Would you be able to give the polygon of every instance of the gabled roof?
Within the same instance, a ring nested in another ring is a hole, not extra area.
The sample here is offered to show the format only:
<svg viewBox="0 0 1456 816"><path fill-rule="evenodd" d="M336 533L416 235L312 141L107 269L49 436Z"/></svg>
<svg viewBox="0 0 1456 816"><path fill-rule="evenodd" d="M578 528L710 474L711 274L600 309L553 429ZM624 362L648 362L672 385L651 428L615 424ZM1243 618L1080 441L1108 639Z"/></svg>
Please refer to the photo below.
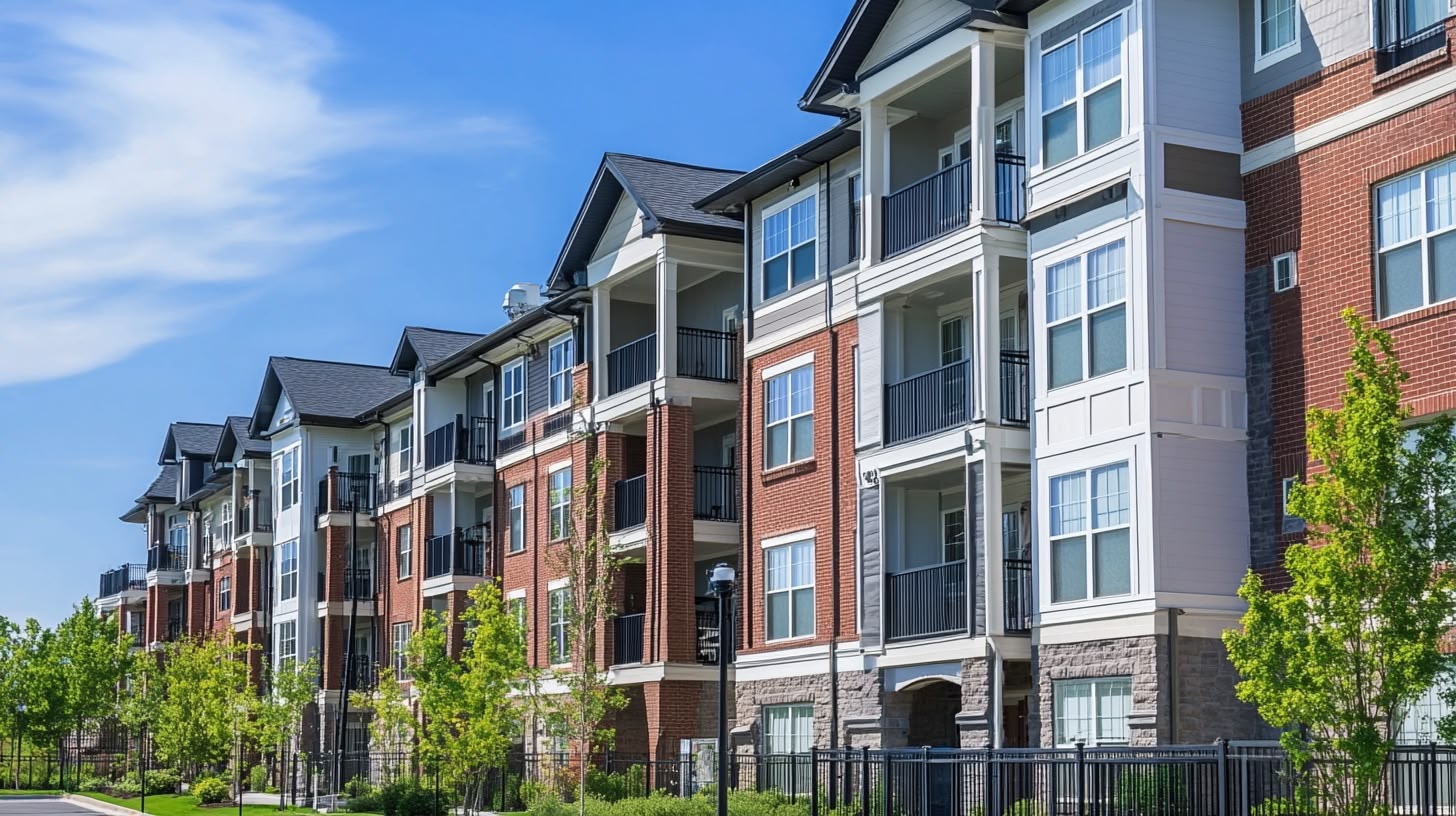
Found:
<svg viewBox="0 0 1456 816"><path fill-rule="evenodd" d="M239 449L246 458L268 458L272 452L267 440L250 434L250 418L245 416L229 416L224 424L223 430L220 436L214 457L214 466L235 462Z"/></svg>
<svg viewBox="0 0 1456 816"><path fill-rule="evenodd" d="M757 198L819 166L857 147L860 140L860 132L852 127L860 121L856 113L824 133L794 147L757 168L741 175L697 202L695 206L706 211L721 213L741 213L742 205Z"/></svg>
<svg viewBox="0 0 1456 816"><path fill-rule="evenodd" d="M173 464L162 466L159 473L141 496L137 497L134 501L135 506L120 517L125 521L134 521L145 520L145 506L154 503L172 503L176 501L180 466ZM140 509L142 515L140 519L135 518Z"/></svg>
<svg viewBox="0 0 1456 816"><path fill-rule="evenodd" d="M545 302L483 336L439 363L427 368L427 375L434 377L448 376L489 356L494 351L508 343L517 342L533 342L534 337L545 331L538 327L553 319L563 319L568 315L581 310L589 301L586 290L578 286L559 293L552 294Z"/></svg>
<svg viewBox="0 0 1456 816"><path fill-rule="evenodd" d="M482 337L484 335L421 327L406 327L403 331L390 368L391 373L407 375L421 364L427 369L448 358Z"/></svg>
<svg viewBox="0 0 1456 816"><path fill-rule="evenodd" d="M692 203L722 186L738 175L738 171L704 167L620 153L606 153L570 231L548 281L549 292L556 293L583 282L574 278L586 266L623 193L628 194L644 216L643 234L659 232L723 240L741 240L741 227L735 220L695 209Z"/></svg>
<svg viewBox="0 0 1456 816"><path fill-rule="evenodd" d="M266 438L272 418L281 398L286 396L299 422L319 425L352 426L357 424L356 418L373 407L398 396L409 388L409 378L393 375L387 367L285 357L270 357L256 407L249 425L249 433Z"/></svg>
<svg viewBox="0 0 1456 816"><path fill-rule="evenodd" d="M165 464L178 461L183 457L211 457L215 454L223 426L219 424L204 423L174 422L169 427L158 464Z"/></svg>

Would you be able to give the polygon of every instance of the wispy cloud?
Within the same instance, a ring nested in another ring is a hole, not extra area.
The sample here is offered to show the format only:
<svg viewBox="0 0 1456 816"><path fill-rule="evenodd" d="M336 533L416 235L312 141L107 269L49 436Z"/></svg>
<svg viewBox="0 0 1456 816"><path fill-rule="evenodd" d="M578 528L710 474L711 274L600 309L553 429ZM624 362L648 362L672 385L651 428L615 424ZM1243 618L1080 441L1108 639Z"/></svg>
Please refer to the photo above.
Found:
<svg viewBox="0 0 1456 816"><path fill-rule="evenodd" d="M475 115L434 123L400 111L340 109L321 93L318 74L338 56L327 30L279 6L253 2L152 3L147 0L107 0L103 2L16 4L0 8L0 172L0 350L0 386L79 373L122 359L138 349L188 330L214 304L236 295L240 282L278 273L297 251L360 229L363 224L329 206L336 161L369 150L527 147L534 139L528 127L509 117Z"/></svg>

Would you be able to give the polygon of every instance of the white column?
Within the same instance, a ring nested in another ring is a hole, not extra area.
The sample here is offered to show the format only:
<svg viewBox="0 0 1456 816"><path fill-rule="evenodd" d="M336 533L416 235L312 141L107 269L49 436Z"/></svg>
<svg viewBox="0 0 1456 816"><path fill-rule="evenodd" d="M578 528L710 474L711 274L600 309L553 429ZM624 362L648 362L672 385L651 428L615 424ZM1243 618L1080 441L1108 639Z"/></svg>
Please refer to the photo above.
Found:
<svg viewBox="0 0 1456 816"><path fill-rule="evenodd" d="M607 370L606 361L609 350L610 326L610 290L605 284L594 289L592 295L592 382L595 399L599 400L607 396Z"/></svg>
<svg viewBox="0 0 1456 816"><path fill-rule="evenodd" d="M995 48L993 36L987 32L977 32L970 48L971 88L972 175L973 183L971 220L994 220L996 215L995 202L995 152L994 137L995 115Z"/></svg>
<svg viewBox="0 0 1456 816"><path fill-rule="evenodd" d="M888 107L881 101L871 100L862 107L861 134L863 241L860 264L863 269L877 262L882 255L883 215L882 198L888 192L889 150L889 136Z"/></svg>
<svg viewBox="0 0 1456 816"><path fill-rule="evenodd" d="M676 375L677 359L677 262L668 259L665 250L660 250L657 257L656 270L657 364L656 375L658 379Z"/></svg>
<svg viewBox="0 0 1456 816"><path fill-rule="evenodd" d="M1000 423L1000 378L998 322L999 318L999 255L988 254L973 262L974 291L973 306L975 335L972 345L975 353L974 376L976 384L976 398L975 415L990 423Z"/></svg>
<svg viewBox="0 0 1456 816"><path fill-rule="evenodd" d="M986 602L987 630L988 635L1001 635L1005 633L1003 547L1001 521L1002 493L1002 475L1001 452L996 444L985 445L983 453L983 509L984 527L982 539L986 581L984 589Z"/></svg>

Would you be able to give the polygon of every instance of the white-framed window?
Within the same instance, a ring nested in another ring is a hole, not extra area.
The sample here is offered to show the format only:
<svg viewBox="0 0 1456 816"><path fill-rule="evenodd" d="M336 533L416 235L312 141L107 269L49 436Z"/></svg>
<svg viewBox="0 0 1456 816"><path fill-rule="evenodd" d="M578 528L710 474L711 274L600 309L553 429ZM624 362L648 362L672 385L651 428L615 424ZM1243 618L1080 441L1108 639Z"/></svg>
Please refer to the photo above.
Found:
<svg viewBox="0 0 1456 816"><path fill-rule="evenodd" d="M862 175L857 173L847 177L847 193L849 204L849 227L847 231L848 251L847 258L851 261L857 260L862 256L863 236L863 206Z"/></svg>
<svg viewBox="0 0 1456 816"><path fill-rule="evenodd" d="M285 669L293 664L297 659L297 625L295 620L288 620L278 623L275 628L276 660L278 666Z"/></svg>
<svg viewBox="0 0 1456 816"><path fill-rule="evenodd" d="M295 447L282 452L275 462L275 472L279 473L279 492L280 510L287 510L299 503L300 496L299 489L298 455L299 449Z"/></svg>
<svg viewBox="0 0 1456 816"><path fill-rule="evenodd" d="M501 371L501 429L512 429L523 424L526 416L525 389L525 358L517 358L504 366Z"/></svg>
<svg viewBox="0 0 1456 816"><path fill-rule="evenodd" d="M231 609L232 601L232 589L230 576L222 576L218 582L218 607L219 611L227 611Z"/></svg>
<svg viewBox="0 0 1456 816"><path fill-rule="evenodd" d="M770 641L813 636L815 632L814 567L814 539L811 537L764 547L765 571L765 601L766 639Z"/></svg>
<svg viewBox="0 0 1456 816"><path fill-rule="evenodd" d="M1125 369L1128 355L1125 240L1119 239L1111 243L1048 266L1046 271L1047 283L1046 318L1048 337L1048 388L1055 388Z"/></svg>
<svg viewBox="0 0 1456 816"><path fill-rule="evenodd" d="M298 595L298 575L299 571L298 554L298 540L294 539L280 545L278 558L279 568L279 601L285 601L295 599Z"/></svg>
<svg viewBox="0 0 1456 816"><path fill-rule="evenodd" d="M1128 594L1132 591L1130 536L1131 518L1129 465L1124 462L1053 477L1049 482L1052 602L1057 603Z"/></svg>
<svg viewBox="0 0 1456 816"><path fill-rule="evenodd" d="M554 541L566 538L571 531L572 477L572 468L568 466L549 473L549 528L550 540Z"/></svg>
<svg viewBox="0 0 1456 816"><path fill-rule="evenodd" d="M962 361L966 358L966 343L965 320L960 316L953 316L940 321L940 364L942 368Z"/></svg>
<svg viewBox="0 0 1456 816"><path fill-rule="evenodd" d="M569 332L550 344L548 351L549 377L548 381L549 407L553 409L570 404L572 398L573 380L574 338Z"/></svg>
<svg viewBox="0 0 1456 816"><path fill-rule="evenodd" d="M524 645L528 631L528 609L525 594L507 598L507 607L517 624L521 633Z"/></svg>
<svg viewBox="0 0 1456 816"><path fill-rule="evenodd" d="M763 211L762 221L762 299L766 300L815 279L817 274L817 197L811 188Z"/></svg>
<svg viewBox="0 0 1456 816"><path fill-rule="evenodd" d="M1292 476L1283 478L1281 484L1281 506L1284 517L1291 519L1295 519L1299 518L1290 510L1290 500L1294 486L1300 482L1300 478L1296 476Z"/></svg>
<svg viewBox="0 0 1456 816"><path fill-rule="evenodd" d="M1298 0L1255 0L1255 55L1254 66L1255 72L1300 51L1299 25L1300 14Z"/></svg>
<svg viewBox="0 0 1456 816"><path fill-rule="evenodd" d="M169 516L168 527L168 546L174 553L186 553L189 541L189 528L188 517L186 513L174 513Z"/></svg>
<svg viewBox="0 0 1456 816"><path fill-rule="evenodd" d="M1079 742L1089 746L1127 744L1129 740L1128 720L1132 705L1132 686L1129 677L1054 681L1053 686L1054 728L1054 740L1057 747L1070 747Z"/></svg>
<svg viewBox="0 0 1456 816"><path fill-rule="evenodd" d="M971 147L970 134L970 128L962 128L954 135L952 144L941 148L938 152L938 167L942 170L948 169L958 163L969 159Z"/></svg>
<svg viewBox="0 0 1456 816"><path fill-rule="evenodd" d="M941 516L942 546L943 563L953 563L962 561L966 559L965 541L965 513L963 508L958 507L942 511Z"/></svg>
<svg viewBox="0 0 1456 816"><path fill-rule="evenodd" d="M764 752L769 755L808 754L813 746L814 738L814 714L812 704L766 705L762 711L763 718Z"/></svg>
<svg viewBox="0 0 1456 816"><path fill-rule="evenodd" d="M233 538L233 505L231 501L224 501L221 505L219 510L220 522L220 531L222 539L222 545L225 547L229 546Z"/></svg>
<svg viewBox="0 0 1456 816"><path fill-rule="evenodd" d="M402 580L408 578L412 575L413 547L412 542L412 527L409 523L398 526L395 531L396 549L397 580Z"/></svg>
<svg viewBox="0 0 1456 816"><path fill-rule="evenodd" d="M1447 696L1451 691L1449 679L1438 680L1400 713L1398 730L1396 737L1396 744L1427 744L1439 741L1438 726L1441 720L1451 714L1451 708L1447 701Z"/></svg>
<svg viewBox="0 0 1456 816"><path fill-rule="evenodd" d="M548 662L554 665L566 663L571 660L568 627L569 586L549 590L548 597Z"/></svg>
<svg viewBox="0 0 1456 816"><path fill-rule="evenodd" d="M397 430L397 473L407 473L412 466L413 438L413 429L412 424L406 424Z"/></svg>
<svg viewBox="0 0 1456 816"><path fill-rule="evenodd" d="M393 623L392 630L392 643L391 656L393 669L397 680L403 680L409 678L407 651L411 636L412 627L410 622Z"/></svg>
<svg viewBox="0 0 1456 816"><path fill-rule="evenodd" d="M1114 140L1122 135L1125 124L1123 97L1123 62L1124 18L1120 13L1041 54L1042 164L1047 167L1055 165Z"/></svg>
<svg viewBox="0 0 1456 816"><path fill-rule="evenodd" d="M1273 279L1273 292L1282 292L1294 288L1297 284L1297 271L1295 254L1291 252L1282 254L1273 258L1271 263Z"/></svg>
<svg viewBox="0 0 1456 816"><path fill-rule="evenodd" d="M1456 159L1450 159L1434 166L1388 181L1375 188L1375 214L1377 238L1376 283L1380 317L1386 317L1456 298Z"/></svg>
<svg viewBox="0 0 1456 816"><path fill-rule="evenodd" d="M514 553L524 551L526 539L525 520L525 484L519 484L509 488L508 492L509 514L509 528L508 551Z"/></svg>
<svg viewBox="0 0 1456 816"><path fill-rule="evenodd" d="M770 469L813 457L814 431L813 409L814 405L813 380L814 368L812 363L765 379L765 468Z"/></svg>

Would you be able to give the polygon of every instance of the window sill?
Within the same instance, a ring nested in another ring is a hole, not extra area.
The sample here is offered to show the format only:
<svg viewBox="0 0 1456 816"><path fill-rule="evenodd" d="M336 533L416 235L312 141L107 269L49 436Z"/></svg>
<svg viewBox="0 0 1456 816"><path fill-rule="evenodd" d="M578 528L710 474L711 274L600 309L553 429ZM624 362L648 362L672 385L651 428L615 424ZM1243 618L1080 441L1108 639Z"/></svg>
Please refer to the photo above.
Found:
<svg viewBox="0 0 1456 816"><path fill-rule="evenodd" d="M523 548L518 550L509 550L505 553L505 557L508 558L525 554L527 552L527 548Z"/></svg>
<svg viewBox="0 0 1456 816"><path fill-rule="evenodd" d="M811 458L806 460L802 460L766 470L761 473L761 484L768 485L780 481L813 472L817 469L817 463L815 459Z"/></svg>
<svg viewBox="0 0 1456 816"><path fill-rule="evenodd" d="M811 633L807 635L795 636L763 641L763 647L768 648L777 647L799 643L808 643L814 641L815 635Z"/></svg>
<svg viewBox="0 0 1456 816"><path fill-rule="evenodd" d="M1301 42L1298 35L1294 40L1262 56L1255 56L1253 69L1255 73L1259 72L1300 53Z"/></svg>
<svg viewBox="0 0 1456 816"><path fill-rule="evenodd" d="M760 316L767 315L772 313L811 296L816 285L822 287L823 279L817 276L813 280L800 284L766 299L759 301L754 307L754 314Z"/></svg>
<svg viewBox="0 0 1456 816"><path fill-rule="evenodd" d="M1446 300L1438 303L1399 313L1390 316L1377 319L1374 323L1381 328L1393 328L1421 322L1427 319L1456 311L1456 300Z"/></svg>

